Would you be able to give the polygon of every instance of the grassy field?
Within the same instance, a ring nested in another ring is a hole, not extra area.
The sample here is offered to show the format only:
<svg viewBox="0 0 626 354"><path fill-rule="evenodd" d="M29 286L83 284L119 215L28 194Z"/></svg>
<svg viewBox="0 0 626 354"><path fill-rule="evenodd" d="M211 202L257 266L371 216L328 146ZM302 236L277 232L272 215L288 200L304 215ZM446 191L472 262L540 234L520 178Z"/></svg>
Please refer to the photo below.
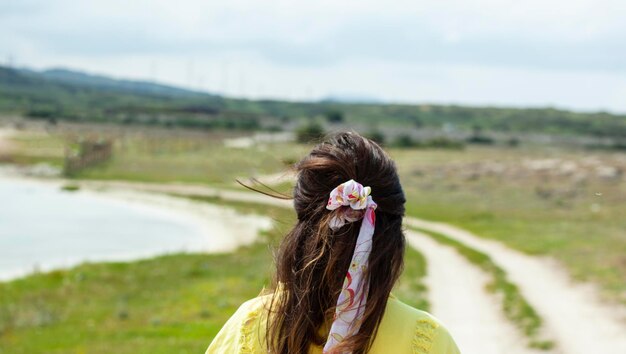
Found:
<svg viewBox="0 0 626 354"><path fill-rule="evenodd" d="M530 254L551 256L561 262L575 278L599 284L606 300L626 303L626 218L626 153L538 145L517 147L489 146L470 146L461 150L429 149L391 149L390 153L397 162L408 199L407 210L409 215L452 223ZM0 285L0 353L54 352L65 353L133 352L197 352L203 350L221 325L242 301L256 295L269 281L271 259L267 242L260 242L229 255L172 255L134 263L88 264L69 270L36 275ZM27 165L43 162L61 168L66 145L74 144L80 136L115 138L114 158L104 165L83 171L77 178L98 179L120 179L136 181L198 183L233 188L235 178L282 173L309 150L310 146L287 143L262 143L246 149L226 147L223 139L238 137L230 133L213 133L156 129L122 131L90 125L63 130L22 132L11 138L12 153L1 157L3 161ZM424 258L417 251L407 250L406 270L394 293L407 303L428 310L428 301L422 279L426 269ZM272 245L294 219L288 212L264 207L235 205L244 211L268 213L282 222L264 238ZM518 322L532 335L538 325L531 313L518 305L509 308L510 316L523 315ZM465 249L477 263L494 274L494 286L509 288L489 261ZM291 184L282 182L277 188L288 193ZM538 338L536 346L550 346Z"/></svg>
<svg viewBox="0 0 626 354"><path fill-rule="evenodd" d="M423 218L448 222L470 230L482 236L499 240L512 247L531 254L553 256L564 264L575 278L601 284L605 298L626 304L626 238L626 183L626 158L624 154L540 147L514 149L474 148L463 151L392 151L400 167L403 185L408 196L408 213Z"/></svg>
<svg viewBox="0 0 626 354"><path fill-rule="evenodd" d="M623 281L626 276L626 259L623 252L626 247L626 220L620 216L626 214L626 154L620 153L535 146L514 148L496 147L472 147L462 150L390 150L397 162L408 198L408 214L430 219L445 221L467 228L483 236L500 240L513 247L529 253L551 255L562 261L576 278L594 281L602 285L608 298L626 303L626 286ZM173 133L162 130L122 131L97 129L100 136L116 137L114 159L105 165L85 171L78 177L98 179L122 179L139 181L204 183L232 187L235 178L275 173L283 171L306 152L309 147L295 144L265 144L249 149L226 148L221 140L230 136L218 133L179 132ZM15 160L58 162L62 160L64 140L75 139L77 135L93 135L93 128L78 126L63 132L43 133L29 133L13 138L18 148Z"/></svg>
<svg viewBox="0 0 626 354"><path fill-rule="evenodd" d="M479 147L473 146L460 150L430 149L393 149L389 151L396 160L408 199L408 214L434 220L449 222L468 229L482 236L499 240L514 248L533 254L553 256L564 264L575 278L600 284L606 298L626 304L626 231L626 153L538 145L522 147L491 146ZM66 129L58 127L50 133L25 133L13 138L16 149L13 159L19 161L48 161L57 165L62 159L65 141L75 141L78 136L112 137L116 140L113 160L104 165L84 171L77 177L95 179L122 179L138 181L203 183L233 188L235 178L280 173L306 153L310 146L288 143L263 143L247 149L229 148L222 143L223 139L232 137L232 133L213 133L156 129L131 130L105 126L73 125ZM279 189L289 192L289 184L283 183Z"/></svg>
<svg viewBox="0 0 626 354"><path fill-rule="evenodd" d="M24 164L47 162L61 169L66 147L72 148L81 139L112 139L114 143L113 159L103 165L82 171L76 178L154 182L177 182L209 184L219 186L233 186L236 178L242 178L267 174L283 170L304 155L309 147L298 145L290 145L286 150L284 144L267 143L260 148L232 148L225 146L224 139L232 139L240 136L227 132L172 131L163 129L136 129L93 124L89 125L67 125L62 128L45 131L41 130L21 132L11 139L15 149L11 156L0 156L0 161Z"/></svg>
<svg viewBox="0 0 626 354"><path fill-rule="evenodd" d="M279 221L258 243L240 249L232 254L205 255L175 254L137 262L119 263L85 264L72 269L34 275L18 280L0 284L0 353L202 353L226 320L242 302L259 294L264 285L268 285L271 272L271 257L267 245L274 242L285 230L293 219L291 213L283 209L264 208L264 213ZM253 207L237 205L239 209L259 212Z"/></svg>

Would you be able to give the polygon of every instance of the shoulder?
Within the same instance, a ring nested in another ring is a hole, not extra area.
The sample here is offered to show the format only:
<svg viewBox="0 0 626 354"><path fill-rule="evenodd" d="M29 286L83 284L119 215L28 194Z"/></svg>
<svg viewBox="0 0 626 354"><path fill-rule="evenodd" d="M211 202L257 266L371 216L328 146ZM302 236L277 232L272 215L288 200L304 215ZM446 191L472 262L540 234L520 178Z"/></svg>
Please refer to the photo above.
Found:
<svg viewBox="0 0 626 354"><path fill-rule="evenodd" d="M416 309L404 303L393 296L389 298L383 319L381 323L377 337L372 349L376 347L385 348L392 346L397 347L397 353L405 352L415 354L457 354L459 351L452 337L447 329L441 321L427 312Z"/></svg>
<svg viewBox="0 0 626 354"><path fill-rule="evenodd" d="M240 353L238 352L252 353L259 352L265 335L261 332L262 326L260 326L266 304L271 300L269 295L257 297L244 302L222 327L207 349L206 354L219 353Z"/></svg>
<svg viewBox="0 0 626 354"><path fill-rule="evenodd" d="M272 295L263 295L251 299L244 302L240 306L230 319L238 323L245 324L249 324L252 320L261 318L270 304L271 302Z"/></svg>
<svg viewBox="0 0 626 354"><path fill-rule="evenodd" d="M262 295L251 299L246 301L238 308L237 312L246 313L262 311L269 304L271 300L272 295L270 294L268 295Z"/></svg>

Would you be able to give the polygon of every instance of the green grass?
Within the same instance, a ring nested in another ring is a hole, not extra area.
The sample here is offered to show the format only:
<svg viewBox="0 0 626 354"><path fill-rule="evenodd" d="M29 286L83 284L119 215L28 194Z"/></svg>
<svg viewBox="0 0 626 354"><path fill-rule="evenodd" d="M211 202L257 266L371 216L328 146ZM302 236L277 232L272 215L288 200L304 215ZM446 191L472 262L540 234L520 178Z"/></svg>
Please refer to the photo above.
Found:
<svg viewBox="0 0 626 354"><path fill-rule="evenodd" d="M304 155L308 147L296 144L272 143L262 143L251 148L232 148L224 145L224 139L236 137L233 133L226 132L166 131L154 128L136 129L121 129L110 126L91 125L70 126L47 132L21 132L10 139L15 148L13 155L2 157L5 162L28 164L46 162L58 167L62 167L65 148L82 139L113 139L113 158L105 163L82 171L73 177L80 179L117 180L166 183L171 182L206 184L217 186L233 186L236 178L247 178L281 171Z"/></svg>
<svg viewBox="0 0 626 354"><path fill-rule="evenodd" d="M61 186L61 190L68 192L73 192L78 191L80 190L80 186L76 184L66 184Z"/></svg>
<svg viewBox="0 0 626 354"><path fill-rule="evenodd" d="M463 150L411 149L389 150L397 163L407 199L407 214L457 225L484 237L500 241L513 248L530 254L552 256L564 264L575 279L594 282L600 286L605 300L626 305L626 259L623 251L626 247L626 186L624 154L559 147L522 145L516 148L500 147L469 147ZM116 138L113 160L102 166L84 171L78 178L159 182L201 183L228 188L235 187L234 179L282 172L306 153L310 146L293 144L265 144L249 149L226 148L222 143L223 138L233 137L232 133L219 132L171 131L153 128L121 128L110 125L70 125L44 133L22 132L14 139L18 148L14 160L29 163L48 161L57 165L62 161L64 140L73 140L81 136L103 136ZM524 166L529 162L555 158L561 162L549 171L534 171ZM608 166L622 172L615 179L599 178L597 170ZM569 164L577 166L572 173L561 169ZM289 185L283 184L278 189L288 191ZM494 163L498 169L489 169Z"/></svg>
<svg viewBox="0 0 626 354"><path fill-rule="evenodd" d="M582 151L543 147L513 149L473 148L462 151L391 151L400 169L401 178L407 197L407 214L426 219L447 222L471 231L480 236L500 241L512 248L534 255L551 256L561 262L575 279L594 282L598 285L605 300L626 304L626 259L623 251L626 247L626 184L624 176L609 178L599 176L598 171L603 168L613 168L617 171L626 171L623 154ZM529 162L548 159L559 160L557 167L544 171L534 171L526 166ZM568 166L576 166L573 172L560 172Z"/></svg>
<svg viewBox="0 0 626 354"><path fill-rule="evenodd" d="M101 353L181 353L202 352L223 323L243 301L258 294L262 284L267 283L267 257L262 247L248 247L237 252L237 256L173 255L138 262L83 265L69 270L37 275L0 285L1 326L0 353L74 353L78 352Z"/></svg>
<svg viewBox="0 0 626 354"><path fill-rule="evenodd" d="M502 302L502 309L506 317L514 323L529 339L528 346L535 348L549 350L555 345L553 341L542 339L541 327L542 325L542 319L536 311L527 301L520 292L517 286L508 280L506 272L496 264L492 260L488 255L473 249L457 241L438 233L414 227L409 227L431 237L440 243L453 247L459 253L471 263L479 267L490 276L490 280L486 287L490 292L500 295Z"/></svg>
<svg viewBox="0 0 626 354"><path fill-rule="evenodd" d="M427 265L425 256L407 244L405 254L405 263L404 270L393 292L395 296L407 304L416 308L426 311L430 311L430 304L428 300L428 290L424 282L424 278L427 272Z"/></svg>
<svg viewBox="0 0 626 354"><path fill-rule="evenodd" d="M564 265L575 279L594 282L599 285L606 300L626 305L626 232L626 186L624 154L543 146L522 146L517 148L487 147L469 147L463 150L391 150L392 157L396 160L407 199L407 215L450 223L469 230L480 236L500 241L508 246L530 254L554 257ZM231 188L235 178L280 172L305 154L310 146L290 144L267 144L255 149L231 149L223 146L220 134L147 130L106 133L117 137L114 159L108 164L85 172L78 178L103 179L128 179L137 181L201 183ZM63 147L60 131L50 134L25 134L17 137L18 155L25 163L62 161ZM407 249L406 269L394 293L405 302L423 309L428 307L421 280L426 268L423 257ZM527 162L554 159L561 161L553 168L545 171L528 169ZM622 172L614 178L603 178L597 172L607 166ZM246 206L263 213L267 206ZM289 190L289 184L282 184L278 190ZM574 172L566 170L567 165L576 165ZM509 286L501 283L503 290Z"/></svg>
<svg viewBox="0 0 626 354"><path fill-rule="evenodd" d="M293 217L288 210L264 207L264 214L283 222L278 223L260 242L240 249L231 254L204 255L200 254L174 254L135 262L86 264L70 269L32 275L25 278L0 284L0 353L196 353L203 352L222 325L242 302L257 295L269 282L272 260L267 244L280 236Z"/></svg>

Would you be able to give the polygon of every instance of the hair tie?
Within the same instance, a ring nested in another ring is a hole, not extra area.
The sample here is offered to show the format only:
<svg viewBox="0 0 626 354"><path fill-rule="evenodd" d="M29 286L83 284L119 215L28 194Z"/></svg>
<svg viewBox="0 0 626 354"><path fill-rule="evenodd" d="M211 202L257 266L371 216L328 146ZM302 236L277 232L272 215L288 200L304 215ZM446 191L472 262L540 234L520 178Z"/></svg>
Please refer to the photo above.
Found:
<svg viewBox="0 0 626 354"><path fill-rule="evenodd" d="M349 268L344 280L341 292L338 299L334 316L329 335L323 350L324 353L328 353L345 338L358 332L363 318L369 287L369 283L363 280L363 275L367 268L372 245L372 239L375 227L375 211L377 204L372 200L370 187L364 187L359 183L353 180L349 180L335 188L330 194L327 206L328 211L338 209L329 224L332 230L337 230L347 223L354 222L363 219Z"/></svg>

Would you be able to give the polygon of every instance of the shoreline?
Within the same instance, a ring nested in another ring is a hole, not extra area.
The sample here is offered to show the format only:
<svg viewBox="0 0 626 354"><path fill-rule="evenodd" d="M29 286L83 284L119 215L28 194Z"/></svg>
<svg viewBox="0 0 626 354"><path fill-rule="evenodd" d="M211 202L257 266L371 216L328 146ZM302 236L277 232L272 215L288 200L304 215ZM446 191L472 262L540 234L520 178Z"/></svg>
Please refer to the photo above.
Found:
<svg viewBox="0 0 626 354"><path fill-rule="evenodd" d="M151 192L141 192L114 188L96 189L81 185L80 190L64 193L74 193L77 197L89 199L112 208L125 209L141 216L145 216L181 226L195 235L192 240L185 238L177 248L165 247L149 250L130 249L124 252L116 252L112 254L100 254L66 255L61 261L50 259L35 263L24 267L0 271L0 283L15 280L39 273L72 268L84 263L117 262L131 262L177 253L209 254L231 252L242 246L249 245L258 239L259 233L271 228L272 220L265 216L239 213L232 208ZM60 180L44 180L3 173L3 169L0 165L0 181L30 185L39 188L48 188L59 191L68 182Z"/></svg>

